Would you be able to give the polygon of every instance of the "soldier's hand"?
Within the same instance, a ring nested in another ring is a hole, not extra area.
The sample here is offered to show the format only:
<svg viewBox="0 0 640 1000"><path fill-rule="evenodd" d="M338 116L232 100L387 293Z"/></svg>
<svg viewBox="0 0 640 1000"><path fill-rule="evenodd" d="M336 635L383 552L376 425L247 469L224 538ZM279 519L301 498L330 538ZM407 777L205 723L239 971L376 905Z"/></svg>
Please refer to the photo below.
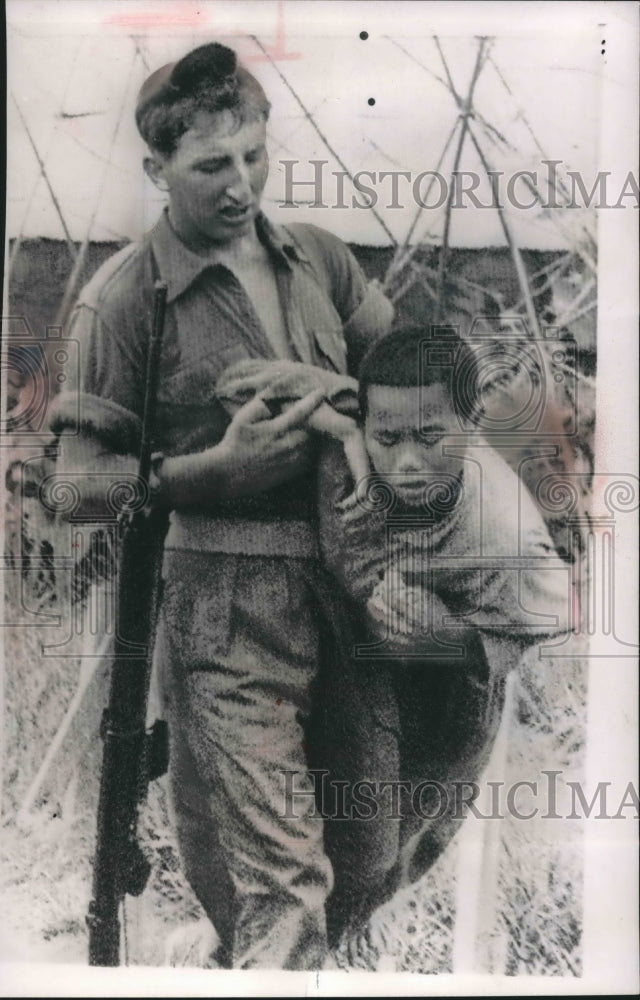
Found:
<svg viewBox="0 0 640 1000"><path fill-rule="evenodd" d="M323 401L323 391L316 390L295 403L283 413L274 418L259 394L240 408L233 418L220 444L210 451L216 453L213 459L218 487L216 494L227 498L258 493L277 485L303 472L310 458L311 444L309 430L306 426L309 418Z"/></svg>

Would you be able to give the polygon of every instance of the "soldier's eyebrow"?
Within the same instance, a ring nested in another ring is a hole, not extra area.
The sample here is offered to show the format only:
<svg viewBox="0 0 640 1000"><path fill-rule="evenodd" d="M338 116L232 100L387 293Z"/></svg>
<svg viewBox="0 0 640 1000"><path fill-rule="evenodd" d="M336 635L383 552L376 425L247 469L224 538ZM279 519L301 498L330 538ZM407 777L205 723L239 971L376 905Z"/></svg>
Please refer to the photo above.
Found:
<svg viewBox="0 0 640 1000"><path fill-rule="evenodd" d="M231 155L227 153L216 154L212 153L201 157L194 160L192 164L195 167L220 165L231 160ZM265 143L258 143L245 152L245 155L256 155L265 149Z"/></svg>
<svg viewBox="0 0 640 1000"><path fill-rule="evenodd" d="M228 154L214 155L213 154L194 160L192 165L196 167L210 165L218 165L228 160L229 158Z"/></svg>

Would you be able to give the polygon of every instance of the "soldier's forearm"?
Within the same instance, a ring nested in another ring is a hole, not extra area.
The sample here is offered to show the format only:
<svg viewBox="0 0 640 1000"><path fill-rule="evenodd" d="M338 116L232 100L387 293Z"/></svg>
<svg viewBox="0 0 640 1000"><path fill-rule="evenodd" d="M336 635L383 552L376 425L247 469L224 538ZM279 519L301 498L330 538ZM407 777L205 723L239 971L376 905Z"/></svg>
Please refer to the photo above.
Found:
<svg viewBox="0 0 640 1000"><path fill-rule="evenodd" d="M309 447L297 445L278 455L268 455L265 448L241 456L228 441L223 441L201 452L165 457L156 469L162 493L171 508L202 505L215 499L228 499L260 493L305 472L309 462ZM83 515L98 517L110 511L108 497L118 485L135 485L139 464L136 456L120 454L107 450L95 437L80 435L63 435L56 473L73 484L80 494Z"/></svg>
<svg viewBox="0 0 640 1000"><path fill-rule="evenodd" d="M223 497L225 493L225 476L228 459L220 445L218 445L199 453L165 457L158 472L163 491L171 507L183 507L203 503L215 497Z"/></svg>
<svg viewBox="0 0 640 1000"><path fill-rule="evenodd" d="M259 494L294 478L308 470L311 453L310 444L302 444L278 456L256 451L247 456L236 452L232 446L224 441L200 453L168 457L164 458L158 471L161 488L171 507L177 508L206 503L212 500L226 500Z"/></svg>

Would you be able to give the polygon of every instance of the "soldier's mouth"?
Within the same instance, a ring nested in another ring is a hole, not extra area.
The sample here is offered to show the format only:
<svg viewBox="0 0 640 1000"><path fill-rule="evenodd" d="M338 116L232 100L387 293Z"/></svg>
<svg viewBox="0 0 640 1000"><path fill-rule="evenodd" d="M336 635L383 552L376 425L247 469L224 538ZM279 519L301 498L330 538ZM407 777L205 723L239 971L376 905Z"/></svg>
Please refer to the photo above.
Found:
<svg viewBox="0 0 640 1000"><path fill-rule="evenodd" d="M251 210L251 202L243 206L236 206L230 205L220 209L219 214L229 221L244 221L249 217Z"/></svg>

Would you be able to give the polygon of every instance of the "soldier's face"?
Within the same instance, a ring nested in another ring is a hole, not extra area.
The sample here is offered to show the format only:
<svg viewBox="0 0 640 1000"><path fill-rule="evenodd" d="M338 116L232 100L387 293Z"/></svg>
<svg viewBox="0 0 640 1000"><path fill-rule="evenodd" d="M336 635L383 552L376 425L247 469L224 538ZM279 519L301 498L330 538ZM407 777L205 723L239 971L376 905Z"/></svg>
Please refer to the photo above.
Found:
<svg viewBox="0 0 640 1000"><path fill-rule="evenodd" d="M374 469L386 478L394 490L406 503L419 505L423 503L425 487L434 484L440 473L459 476L463 466L463 457L446 454L446 444L464 444L464 439L460 437L460 426L448 393L441 384L436 384L425 387L393 387L373 385L368 389L365 428L366 447Z"/></svg>
<svg viewBox="0 0 640 1000"><path fill-rule="evenodd" d="M268 174L268 158L266 150L266 123L262 117L239 123L229 110L217 113L200 112L190 129L180 138L177 148L170 157L156 158L156 182L169 192L169 213L173 226L184 241L196 250L213 245L228 246L249 233L253 227Z"/></svg>

